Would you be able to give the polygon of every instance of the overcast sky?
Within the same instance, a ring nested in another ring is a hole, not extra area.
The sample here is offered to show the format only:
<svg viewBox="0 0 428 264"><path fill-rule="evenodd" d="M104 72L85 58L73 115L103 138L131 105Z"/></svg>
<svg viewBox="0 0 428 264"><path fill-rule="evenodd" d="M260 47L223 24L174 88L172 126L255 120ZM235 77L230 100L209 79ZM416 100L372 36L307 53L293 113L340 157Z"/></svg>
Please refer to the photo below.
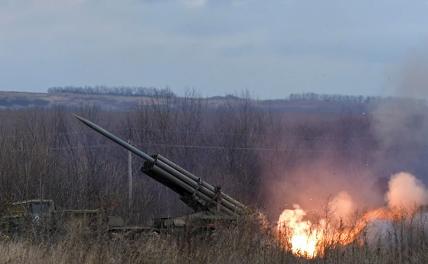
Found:
<svg viewBox="0 0 428 264"><path fill-rule="evenodd" d="M170 87L180 95L189 89L195 89L203 96L235 94L247 89L256 98L281 98L293 93L306 92L380 95L393 86L408 58L425 50L428 43L428 1L416 0L311 0L82 0L0 0L0 90L43 91L52 86L79 85L128 85Z"/></svg>

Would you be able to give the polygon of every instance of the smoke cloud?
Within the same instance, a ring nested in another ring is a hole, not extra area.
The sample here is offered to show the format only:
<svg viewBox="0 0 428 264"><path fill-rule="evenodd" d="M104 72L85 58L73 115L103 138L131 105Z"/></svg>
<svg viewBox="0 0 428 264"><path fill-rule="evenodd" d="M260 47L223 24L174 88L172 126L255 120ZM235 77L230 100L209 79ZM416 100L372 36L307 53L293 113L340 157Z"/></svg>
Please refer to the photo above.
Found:
<svg viewBox="0 0 428 264"><path fill-rule="evenodd" d="M414 176L408 173L404 172L400 172L392 176L389 182L389 190L386 195L385 198L390 208L395 208L404 209L407 211L412 211L417 208L424 205L428 205L428 191L423 183L418 179Z"/></svg>
<svg viewBox="0 0 428 264"><path fill-rule="evenodd" d="M428 77L427 73L428 67L428 51L424 51L422 52L418 52L409 57L403 67L401 71L400 78L398 81L398 85L395 92L398 96L402 97L421 98L428 99Z"/></svg>
<svg viewBox="0 0 428 264"><path fill-rule="evenodd" d="M337 231L335 226L350 226L356 235L353 239L366 240L373 247L380 245L390 246L398 241L410 239L407 235L416 227L425 232L428 230L428 214L423 206L428 206L428 190L422 181L412 174L424 176L428 175L428 165L424 160L428 155L426 135L428 135L428 105L425 100L428 95L428 60L424 61L419 60L408 64L403 72L402 79L397 86L395 97L376 100L366 124L370 140L345 140L351 135L366 131L358 126L352 127L352 115L345 116L343 126L350 129L322 141L311 140L311 136L321 134L322 130L311 124L318 129L307 135L311 151L302 151L292 164L291 154L289 164L295 165L290 169L281 171L282 164L277 168L271 158L267 171L272 175L268 187L269 206L280 206L284 207L279 219L296 231L297 235L311 241L317 241L321 238L313 238L308 230L316 229L326 218L316 212L327 212L333 232ZM291 245L299 244L311 249L309 244L300 243L291 241ZM307 124L302 124L307 130L302 130L303 135L312 127ZM292 203L300 204L293 209L289 209ZM320 154L314 154L315 150L319 150ZM347 146L344 151L340 146ZM389 179L384 175L392 175ZM357 216L362 211L362 217ZM347 152L353 153L347 156ZM338 149L343 151L333 151Z"/></svg>
<svg viewBox="0 0 428 264"><path fill-rule="evenodd" d="M377 170L389 173L406 170L411 171L423 177L428 174L428 167L424 161L428 154L427 149L423 147L427 145L426 135L428 134L428 105L426 100L428 95L428 52L423 52L414 55L408 59L399 72L398 77L391 89L394 96L395 97L376 102L371 113L371 125L373 133L379 144L379 148L376 156Z"/></svg>
<svg viewBox="0 0 428 264"><path fill-rule="evenodd" d="M291 208L294 203L298 204L311 215L316 215L323 214L326 208L329 212L335 212L332 218L345 220L356 210L363 210L369 208L373 208L382 205L384 201L384 193L380 193L375 187L376 178L368 168L351 162L344 162L338 159L324 157L298 165L293 169L286 170L281 167L273 167L267 168L263 171L269 171L270 175L265 176L264 180L266 197L268 198L266 205L266 210L269 216L275 219L281 213L284 208Z"/></svg>
<svg viewBox="0 0 428 264"><path fill-rule="evenodd" d="M343 221L348 222L356 211L356 207L351 196L346 192L343 191L338 194L330 201L329 206L329 210L330 216L331 216L337 221Z"/></svg>
<svg viewBox="0 0 428 264"><path fill-rule="evenodd" d="M424 184L412 174L404 172L400 172L391 176L389 183L389 189L385 196L385 199L390 209L408 213L408 220L402 223L403 227L414 227L421 228L421 231L428 233L428 213L421 211L415 214L412 214L419 208L428 204L428 191ZM371 247L386 246L390 246L395 240L390 238L394 236L401 240L403 233L398 231L391 220L378 219L370 222L366 227L367 241Z"/></svg>
<svg viewBox="0 0 428 264"><path fill-rule="evenodd" d="M403 66L392 90L393 97L376 100L367 105L368 116L341 113L341 117L328 123L323 116L318 120L318 115L312 113L308 119L283 119L288 124L278 124L278 129L272 132L272 139L266 139L266 145L286 146L287 151L280 155L270 155L264 152L260 160L262 167L262 187L266 201L265 209L270 217L276 218L284 208L291 208L293 203L297 203L310 215L312 211L324 212L327 206L329 211L334 213L334 218L345 219L356 210L360 212L385 206L385 202L394 207L397 206L406 208L423 204L426 199L423 189L423 182L428 182L428 149L427 139L428 131L428 73L428 56L414 56ZM420 176L420 181L410 174L402 173L395 175L390 182L388 176L401 171L405 171ZM289 125L289 129L281 130L281 126ZM405 194L412 191L410 195Z"/></svg>

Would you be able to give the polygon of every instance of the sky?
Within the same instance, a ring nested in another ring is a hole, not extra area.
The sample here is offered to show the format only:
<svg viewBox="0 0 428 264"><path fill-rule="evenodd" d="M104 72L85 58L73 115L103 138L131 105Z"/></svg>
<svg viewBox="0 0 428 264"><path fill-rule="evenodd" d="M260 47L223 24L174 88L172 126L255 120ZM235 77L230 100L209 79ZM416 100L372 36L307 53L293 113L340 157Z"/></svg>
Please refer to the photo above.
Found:
<svg viewBox="0 0 428 264"><path fill-rule="evenodd" d="M386 95L398 82L402 72L406 72L409 62L428 51L428 0L347 0L119 0L0 0L0 90L31 91L43 91L54 86L111 85L168 87L180 95L193 89L201 96L234 94L238 95L247 90L255 98L285 98L291 93L313 92L327 94L345 94Z"/></svg>

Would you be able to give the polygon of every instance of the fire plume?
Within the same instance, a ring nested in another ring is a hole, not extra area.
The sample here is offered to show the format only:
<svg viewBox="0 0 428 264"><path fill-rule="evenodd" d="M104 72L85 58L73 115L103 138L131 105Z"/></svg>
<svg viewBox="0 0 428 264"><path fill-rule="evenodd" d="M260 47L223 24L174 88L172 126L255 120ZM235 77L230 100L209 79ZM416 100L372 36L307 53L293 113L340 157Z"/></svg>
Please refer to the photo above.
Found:
<svg viewBox="0 0 428 264"><path fill-rule="evenodd" d="M313 223L305 218L307 214L299 205L294 205L294 209L287 209L282 212L279 218L277 228L278 237L283 247L298 256L309 258L313 258L319 256L323 256L327 246L331 246L338 245L345 246L357 240L357 239L365 229L370 222L376 220L393 220L398 214L387 208L381 208L370 211L365 214L352 226L336 226L328 222L327 219L322 218L317 223Z"/></svg>
<svg viewBox="0 0 428 264"><path fill-rule="evenodd" d="M323 233L321 229L314 225L308 220L303 220L307 213L296 204L295 204L293 210L287 209L282 212L279 218L278 225L278 229L279 237L283 239L282 242L285 247L291 250L294 254L311 258L318 255L319 242L323 240Z"/></svg>
<svg viewBox="0 0 428 264"><path fill-rule="evenodd" d="M376 220L393 221L404 218L415 213L418 206L422 206L427 204L428 191L425 188L413 175L405 173L400 173L392 176L390 183L390 189L386 196L388 207L381 207L367 212L360 217L352 224L342 222L344 212L348 214L353 207L352 200L348 194L344 192L339 193L333 200L333 204L329 204L330 212L333 216L333 219L321 218L315 223L307 219L307 212L298 205L293 205L293 209L285 209L280 215L277 224L277 236L282 247L296 255L307 258L321 257L325 254L325 250L329 247L344 246L348 245L359 240L363 231L367 228L368 224ZM390 201L398 200L407 207L399 207ZM402 195L403 191L403 185L407 193L416 193L416 195ZM409 199L406 204L405 198Z"/></svg>

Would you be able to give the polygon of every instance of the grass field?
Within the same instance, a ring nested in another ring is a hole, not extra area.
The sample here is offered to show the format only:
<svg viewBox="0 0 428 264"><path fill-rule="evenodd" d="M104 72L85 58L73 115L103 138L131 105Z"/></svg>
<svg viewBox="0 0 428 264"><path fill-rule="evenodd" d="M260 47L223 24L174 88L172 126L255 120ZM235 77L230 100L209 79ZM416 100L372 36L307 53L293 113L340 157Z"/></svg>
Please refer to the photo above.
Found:
<svg viewBox="0 0 428 264"><path fill-rule="evenodd" d="M394 229L377 241L367 241L367 234L362 234L361 239L345 247L332 245L327 245L324 256L311 259L296 256L285 250L269 232L263 232L254 226L248 225L220 230L208 237L181 237L166 235L147 234L135 240L129 240L121 237L111 238L100 237L96 238L89 238L74 232L55 241L47 239L40 240L28 239L10 239L4 238L0 243L0 263L32 263L36 264L53 263L76 263L80 264L93 263L99 264L120 263L333 263L428 263L428 240L427 231L420 226L409 225L402 222L393 224Z"/></svg>

